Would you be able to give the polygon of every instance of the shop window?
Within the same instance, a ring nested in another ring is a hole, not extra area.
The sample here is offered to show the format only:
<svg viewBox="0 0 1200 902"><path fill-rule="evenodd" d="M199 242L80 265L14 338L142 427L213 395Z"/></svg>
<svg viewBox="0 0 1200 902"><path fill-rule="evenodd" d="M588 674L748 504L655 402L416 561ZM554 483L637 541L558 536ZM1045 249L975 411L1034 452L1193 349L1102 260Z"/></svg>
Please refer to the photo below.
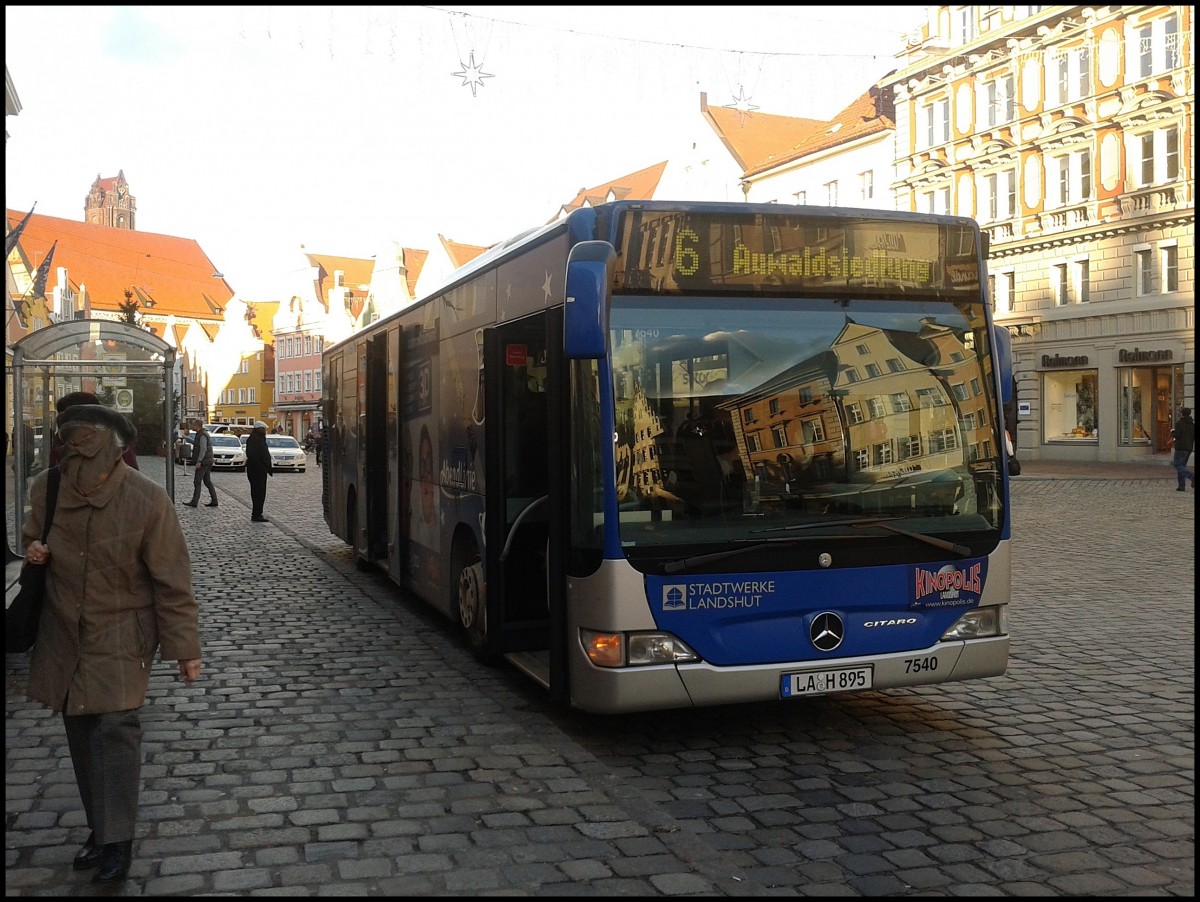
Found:
<svg viewBox="0 0 1200 902"><path fill-rule="evenodd" d="M1153 400L1155 396L1155 381L1153 368L1120 368L1121 393L1119 417L1120 427L1119 444L1124 445L1146 445L1150 443L1154 416Z"/></svg>
<svg viewBox="0 0 1200 902"><path fill-rule="evenodd" d="M1095 441L1097 437L1097 371L1090 369L1043 373L1043 431L1046 442L1075 441Z"/></svg>

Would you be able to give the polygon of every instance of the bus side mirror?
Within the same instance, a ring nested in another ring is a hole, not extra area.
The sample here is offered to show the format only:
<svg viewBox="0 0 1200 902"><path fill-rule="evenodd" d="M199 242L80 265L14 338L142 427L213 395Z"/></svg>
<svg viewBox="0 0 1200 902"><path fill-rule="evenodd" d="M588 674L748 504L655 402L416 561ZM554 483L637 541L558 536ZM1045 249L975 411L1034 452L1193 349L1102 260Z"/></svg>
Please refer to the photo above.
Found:
<svg viewBox="0 0 1200 902"><path fill-rule="evenodd" d="M609 305L612 270L616 255L612 245L604 241L584 241L574 246L570 252L567 265L564 323L564 352L567 359L595 359L605 356L607 344Z"/></svg>
<svg viewBox="0 0 1200 902"><path fill-rule="evenodd" d="M1004 326L993 324L992 330L1000 387L1002 404L1010 404L1013 400L1013 391L1014 385L1011 337L1008 331Z"/></svg>

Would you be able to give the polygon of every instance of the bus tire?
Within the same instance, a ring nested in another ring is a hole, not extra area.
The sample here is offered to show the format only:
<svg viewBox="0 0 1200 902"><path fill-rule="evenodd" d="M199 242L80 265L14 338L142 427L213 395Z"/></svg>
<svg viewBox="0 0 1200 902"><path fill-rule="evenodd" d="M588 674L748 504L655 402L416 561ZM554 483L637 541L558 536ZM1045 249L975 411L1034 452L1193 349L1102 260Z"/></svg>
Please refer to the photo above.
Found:
<svg viewBox="0 0 1200 902"><path fill-rule="evenodd" d="M487 660L487 630L486 587L484 579L482 558L472 544L455 557L457 574L455 581L456 603L460 621L467 643L478 660Z"/></svg>

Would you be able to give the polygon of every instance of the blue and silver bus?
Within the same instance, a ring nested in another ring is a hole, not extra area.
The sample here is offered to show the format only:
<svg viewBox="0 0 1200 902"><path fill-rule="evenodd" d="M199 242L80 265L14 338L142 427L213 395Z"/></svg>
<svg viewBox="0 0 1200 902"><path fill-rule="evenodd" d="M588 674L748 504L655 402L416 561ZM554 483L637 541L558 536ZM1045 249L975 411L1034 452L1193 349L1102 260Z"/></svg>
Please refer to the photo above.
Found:
<svg viewBox="0 0 1200 902"><path fill-rule="evenodd" d="M380 570L404 590L447 616L481 660L507 661L543 685L553 699L581 710L606 713L798 698L847 691L894 689L1000 675L1008 664L1010 513L1003 409L1012 385L1007 332L990 319L983 234L974 220L956 217L843 208L659 201L619 201L586 208L494 247L454 273L444 288L326 348L322 359L326 445L322 504L329 529L352 546L360 567Z"/></svg>

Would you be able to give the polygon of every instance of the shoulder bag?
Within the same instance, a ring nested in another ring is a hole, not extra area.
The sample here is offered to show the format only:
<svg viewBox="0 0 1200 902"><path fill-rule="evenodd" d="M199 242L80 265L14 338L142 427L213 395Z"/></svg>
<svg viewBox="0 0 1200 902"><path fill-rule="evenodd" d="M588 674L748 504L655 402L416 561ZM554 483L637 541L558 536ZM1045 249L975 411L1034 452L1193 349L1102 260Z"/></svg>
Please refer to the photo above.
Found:
<svg viewBox="0 0 1200 902"><path fill-rule="evenodd" d="M6 610L6 653L28 652L35 644L43 607L48 564L35 564L26 560L22 565L19 579L20 591ZM59 468L55 467L50 469L47 482L46 507L46 518L41 540L44 544L49 536L56 507L60 476Z"/></svg>

